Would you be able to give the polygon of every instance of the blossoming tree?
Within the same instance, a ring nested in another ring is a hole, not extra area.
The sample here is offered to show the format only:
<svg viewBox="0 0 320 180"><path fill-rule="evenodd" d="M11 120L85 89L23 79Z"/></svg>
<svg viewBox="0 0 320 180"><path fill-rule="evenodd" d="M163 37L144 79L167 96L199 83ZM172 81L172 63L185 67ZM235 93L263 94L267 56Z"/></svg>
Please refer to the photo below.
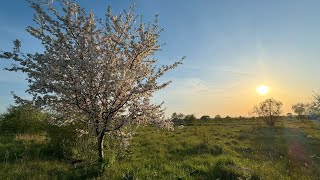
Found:
<svg viewBox="0 0 320 180"><path fill-rule="evenodd" d="M93 12L88 13L74 1L61 0L48 2L41 1L28 1L35 12L34 20L37 26L26 28L30 35L40 40L45 50L37 53L24 53L20 51L21 44L19 40L14 41L14 49L9 52L1 51L1 58L14 60L12 66L5 70L14 71L21 71L27 74L29 87L27 91L34 98L28 102L56 114L54 122L60 125L75 123L82 124L84 128L78 130L83 133L93 133L96 137L99 162L103 161L103 143L105 135L115 135L125 137L130 136L132 127L143 124L153 124L159 127L172 128L171 120L165 118L161 104L154 104L150 100L154 92L167 86L171 82L158 83L158 79L168 71L174 68L183 62L178 61L170 65L157 66L157 60L152 57L161 47L158 43L159 34L162 30L158 28L157 16L153 23L145 24L139 16L134 16L134 7L117 15L113 14L110 8L108 8L104 19L96 18ZM17 103L25 103L29 101L14 95Z"/></svg>

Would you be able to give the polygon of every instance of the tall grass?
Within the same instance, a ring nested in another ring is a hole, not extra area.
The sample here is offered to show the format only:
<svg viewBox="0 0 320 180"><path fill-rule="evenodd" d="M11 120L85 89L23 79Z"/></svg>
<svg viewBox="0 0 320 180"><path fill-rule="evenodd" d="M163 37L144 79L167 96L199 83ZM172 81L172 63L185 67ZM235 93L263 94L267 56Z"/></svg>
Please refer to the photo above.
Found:
<svg viewBox="0 0 320 180"><path fill-rule="evenodd" d="M128 149L123 149L114 142L107 139L105 150L106 159L104 172L101 168L101 165L96 163L96 151L94 141L91 136L70 136L72 128L64 127L60 128L48 126L43 131L34 133L28 132L24 133L6 132L0 133L0 179L139 179L276 179L317 179L320 175L320 125L316 122L282 119L276 127L268 127L259 123L258 119L229 119L225 120L211 120L190 122L183 127L177 128L173 131L160 130L149 126L139 128Z"/></svg>

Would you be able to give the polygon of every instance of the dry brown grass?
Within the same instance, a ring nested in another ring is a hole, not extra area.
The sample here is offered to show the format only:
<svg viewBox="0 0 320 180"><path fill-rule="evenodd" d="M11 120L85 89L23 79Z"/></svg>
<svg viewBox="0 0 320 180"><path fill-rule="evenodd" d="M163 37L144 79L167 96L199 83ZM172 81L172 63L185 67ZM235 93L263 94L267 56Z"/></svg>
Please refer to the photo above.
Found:
<svg viewBox="0 0 320 180"><path fill-rule="evenodd" d="M36 143L41 144L45 143L46 137L45 135L41 134L18 134L15 136L15 140L18 141L23 141L32 142Z"/></svg>

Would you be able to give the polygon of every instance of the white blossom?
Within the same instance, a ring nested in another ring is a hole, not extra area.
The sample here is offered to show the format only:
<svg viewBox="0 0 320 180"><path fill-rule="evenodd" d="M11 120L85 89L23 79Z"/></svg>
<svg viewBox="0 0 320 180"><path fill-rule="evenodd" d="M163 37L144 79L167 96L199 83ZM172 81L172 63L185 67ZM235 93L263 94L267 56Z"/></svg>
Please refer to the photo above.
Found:
<svg viewBox="0 0 320 180"><path fill-rule="evenodd" d="M131 131L126 131L127 136L122 135L124 129L141 124L153 124L160 127L172 128L172 122L164 117L164 111L160 105L150 103L153 93L167 86L171 82L157 83L158 79L168 71L179 65L181 61L176 62L171 65L157 67L157 60L151 58L161 47L158 43L159 33L162 31L158 29L157 20L147 25L143 22L137 23L133 5L129 12L125 11L119 15L112 14L110 8L107 12L105 22L97 20L93 12L88 13L73 1L61 0L62 3L44 3L30 2L32 7L36 12L34 20L37 25L36 27L28 26L27 31L33 36L41 41L45 49L44 53L20 53L20 42L16 40L13 52L2 52L1 57L15 60L14 66L6 69L10 71L21 71L27 73L29 86L27 92L33 96L32 103L51 112L55 112L58 116L55 122L61 125L73 123L86 123L88 128L82 132L90 131L100 138L109 133L129 138ZM17 102L23 103L27 101L15 96Z"/></svg>

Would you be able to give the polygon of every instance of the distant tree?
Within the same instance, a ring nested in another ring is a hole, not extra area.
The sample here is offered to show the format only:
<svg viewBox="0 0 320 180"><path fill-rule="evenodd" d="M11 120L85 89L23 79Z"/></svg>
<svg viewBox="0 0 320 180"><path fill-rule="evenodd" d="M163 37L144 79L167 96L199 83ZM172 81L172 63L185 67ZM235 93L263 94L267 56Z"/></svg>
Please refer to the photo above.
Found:
<svg viewBox="0 0 320 180"><path fill-rule="evenodd" d="M181 120L185 118L185 115L181 113L177 114L179 113L174 112L171 116L171 119L176 120Z"/></svg>
<svg viewBox="0 0 320 180"><path fill-rule="evenodd" d="M157 17L153 23L145 23L136 19L140 16L134 15L134 6L118 15L113 14L109 7L103 20L96 17L93 12L88 13L74 1L62 0L58 2L34 1L30 0L30 5L36 12L34 18L35 26L30 26L26 29L30 35L40 40L44 48L44 52L28 53L21 52L21 44L19 40L14 41L14 49L10 52L1 51L0 58L13 60L14 64L6 70L13 71L20 71L26 73L29 86L27 92L33 96L31 101L34 105L50 111L56 113L58 118L53 119L57 125L66 125L74 122L83 123L84 130L80 132L91 133L96 136L98 156L99 163L103 160L103 145L106 135L128 140L131 136L134 126L138 124L153 124L159 127L172 128L172 123L169 119L165 119L164 112L160 104L155 104L150 101L155 92L166 87L171 82L158 83L158 79L183 62L178 61L170 65L157 66L157 60L153 56L161 47L158 41L160 33ZM22 104L28 101L15 96L17 102Z"/></svg>
<svg viewBox="0 0 320 180"><path fill-rule="evenodd" d="M319 112L320 115L320 93L314 93L313 98L313 105L314 103L313 108L318 112Z"/></svg>
<svg viewBox="0 0 320 180"><path fill-rule="evenodd" d="M176 120L174 119L178 119L178 115L175 111L171 116L171 119Z"/></svg>
<svg viewBox="0 0 320 180"><path fill-rule="evenodd" d="M221 116L220 115L216 115L215 118L216 119L221 119Z"/></svg>
<svg viewBox="0 0 320 180"><path fill-rule="evenodd" d="M230 119L231 117L227 115L226 118L226 119Z"/></svg>
<svg viewBox="0 0 320 180"><path fill-rule="evenodd" d="M199 119L204 120L209 120L210 118L210 116L206 115L203 116Z"/></svg>
<svg viewBox="0 0 320 180"><path fill-rule="evenodd" d="M185 115L181 113L180 112L177 116L178 119L184 119L185 117Z"/></svg>
<svg viewBox="0 0 320 180"><path fill-rule="evenodd" d="M172 122L176 125L180 125L179 124L181 125L185 123L185 115L181 113L177 114L179 113L174 112L171 116L171 118Z"/></svg>
<svg viewBox="0 0 320 180"><path fill-rule="evenodd" d="M296 103L298 104L294 104L292 107L293 111L297 114L299 119L303 119L303 118L306 114L308 107L308 105L306 104L300 103Z"/></svg>
<svg viewBox="0 0 320 180"><path fill-rule="evenodd" d="M287 113L287 117L293 117L292 113Z"/></svg>
<svg viewBox="0 0 320 180"><path fill-rule="evenodd" d="M190 114L192 115L186 115L184 119L184 120L188 121L192 121L196 120L196 118L194 114Z"/></svg>
<svg viewBox="0 0 320 180"><path fill-rule="evenodd" d="M307 109L307 113L306 113L310 119L318 119L320 116L320 94L318 93L314 93L313 98L313 100L309 105Z"/></svg>
<svg viewBox="0 0 320 180"><path fill-rule="evenodd" d="M275 100L271 98L272 99L268 99L262 102L258 105L253 108L253 113L258 115L260 117L264 117L267 125L274 127L277 119L280 115L281 114L281 110L283 103L279 101Z"/></svg>

